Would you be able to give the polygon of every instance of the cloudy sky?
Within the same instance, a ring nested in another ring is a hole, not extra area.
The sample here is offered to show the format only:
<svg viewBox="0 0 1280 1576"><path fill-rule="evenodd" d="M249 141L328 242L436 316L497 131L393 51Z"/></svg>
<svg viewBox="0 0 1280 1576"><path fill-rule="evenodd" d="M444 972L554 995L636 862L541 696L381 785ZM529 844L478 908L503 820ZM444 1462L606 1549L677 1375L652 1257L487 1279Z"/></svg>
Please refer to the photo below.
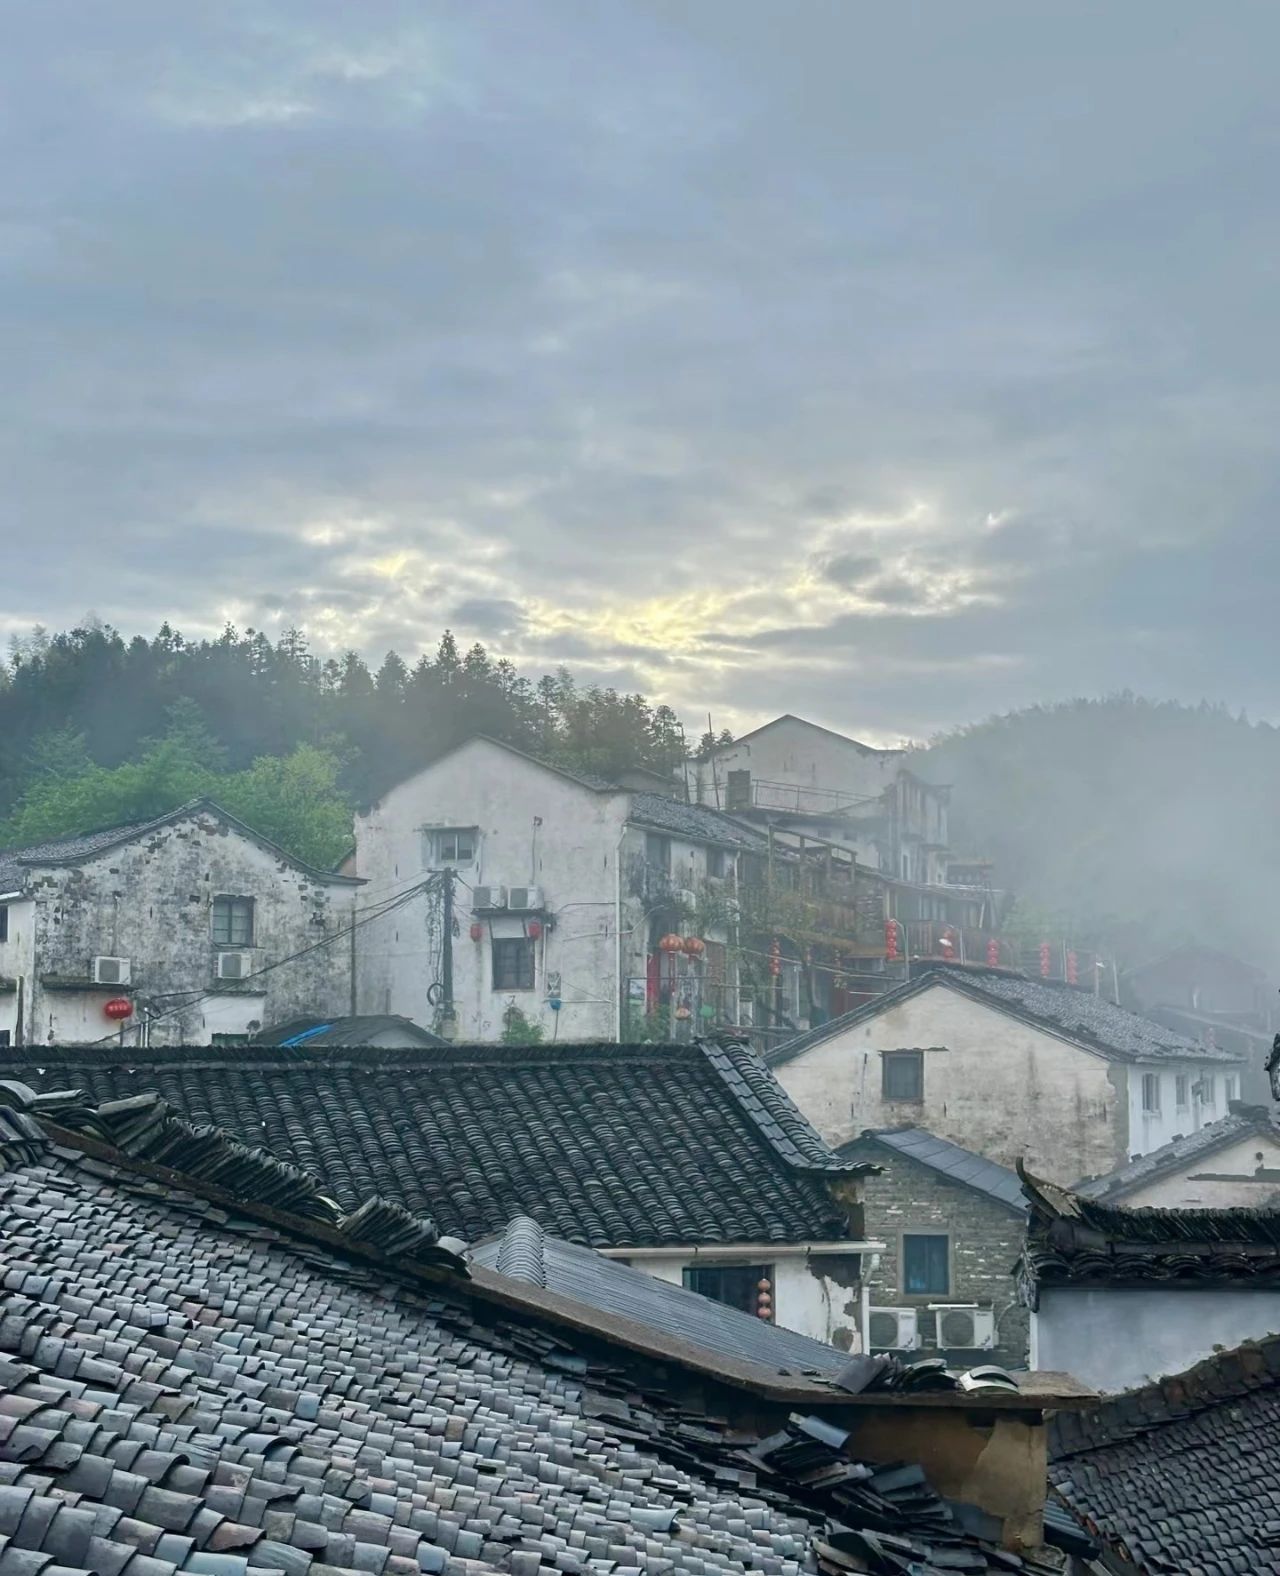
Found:
<svg viewBox="0 0 1280 1576"><path fill-rule="evenodd" d="M0 333L3 342L0 634L100 617L133 634L169 617L189 634L301 623L317 646L414 655L447 625L538 671L558 663L740 727L786 708L883 742L1041 699L1119 689L1218 700L1280 718L1277 322L1280 11L1271 0L1038 0L677 0L359 0L218 0L0 0Z"/></svg>

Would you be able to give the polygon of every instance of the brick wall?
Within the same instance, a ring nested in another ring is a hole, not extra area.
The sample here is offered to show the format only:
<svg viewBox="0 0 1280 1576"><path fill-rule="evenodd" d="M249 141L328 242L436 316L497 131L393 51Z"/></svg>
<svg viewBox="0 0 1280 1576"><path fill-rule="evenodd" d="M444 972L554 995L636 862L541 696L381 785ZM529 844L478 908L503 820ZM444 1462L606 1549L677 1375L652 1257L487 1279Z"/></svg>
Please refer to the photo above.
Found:
<svg viewBox="0 0 1280 1576"><path fill-rule="evenodd" d="M1028 1366L1029 1313L1016 1302L1012 1269L1022 1246L1024 1218L973 1190L939 1176L934 1171L871 1142L857 1147L855 1155L885 1166L884 1174L866 1178L863 1189L867 1237L887 1244L870 1285L871 1306L917 1306L922 1355L949 1355L937 1352L936 1315L926 1310L929 1302L975 1303L997 1314L996 1346L988 1352L955 1351L953 1360L965 1367L988 1361L1015 1369ZM912 1296L903 1292L900 1274L900 1245L903 1232L946 1233L950 1239L951 1283L949 1293Z"/></svg>

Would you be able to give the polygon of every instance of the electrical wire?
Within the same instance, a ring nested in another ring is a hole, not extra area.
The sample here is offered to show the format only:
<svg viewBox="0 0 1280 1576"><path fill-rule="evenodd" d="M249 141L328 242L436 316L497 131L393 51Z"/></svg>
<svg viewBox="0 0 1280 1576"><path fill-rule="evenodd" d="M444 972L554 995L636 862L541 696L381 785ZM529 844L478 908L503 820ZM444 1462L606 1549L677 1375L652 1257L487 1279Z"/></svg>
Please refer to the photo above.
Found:
<svg viewBox="0 0 1280 1576"><path fill-rule="evenodd" d="M414 887L366 911L350 925L296 952L271 962L243 977L242 984L252 981L348 937L361 928L407 905L419 895L425 894L441 883L441 873L436 872ZM176 1006L140 1019L130 1027L141 1031L186 1011L222 994L214 989L196 993ZM116 1041L116 1034L109 1034L90 1044L106 1044Z"/></svg>

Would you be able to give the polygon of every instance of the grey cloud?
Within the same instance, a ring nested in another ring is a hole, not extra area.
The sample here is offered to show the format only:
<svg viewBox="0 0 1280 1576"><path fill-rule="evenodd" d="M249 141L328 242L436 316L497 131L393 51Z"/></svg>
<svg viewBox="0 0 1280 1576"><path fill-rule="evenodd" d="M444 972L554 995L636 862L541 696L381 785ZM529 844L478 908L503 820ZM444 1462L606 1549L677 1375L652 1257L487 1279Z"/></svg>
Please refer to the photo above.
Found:
<svg viewBox="0 0 1280 1576"><path fill-rule="evenodd" d="M1280 21L1272 5L1245 0L1227 17L1187 0L1140 0L1126 8L981 0L961 8L686 4L423 7L416 1L265 0L179 9L157 0L11 8L0 71L0 127L9 179L0 240L0 317L8 373L0 389L0 532L22 552L7 560L0 629L76 619L88 600L125 629L218 627L228 606L314 622L317 636L415 655L451 598L472 632L538 664L566 659L589 675L655 676L695 712L812 711L835 726L897 735L1049 695L1127 686L1280 710L1267 586L1277 575L1277 340L1270 264L1280 233L1272 189L1278 145L1271 79ZM707 657L583 633L534 640L518 617L530 599L589 618L701 590L777 597L776 629L744 635L728 613ZM999 603L939 612L917 588L916 569L941 563L973 576ZM828 619L783 594L805 564L876 611ZM855 523L903 518L921 501L929 510L899 531ZM416 556L399 577L373 564L402 550Z"/></svg>

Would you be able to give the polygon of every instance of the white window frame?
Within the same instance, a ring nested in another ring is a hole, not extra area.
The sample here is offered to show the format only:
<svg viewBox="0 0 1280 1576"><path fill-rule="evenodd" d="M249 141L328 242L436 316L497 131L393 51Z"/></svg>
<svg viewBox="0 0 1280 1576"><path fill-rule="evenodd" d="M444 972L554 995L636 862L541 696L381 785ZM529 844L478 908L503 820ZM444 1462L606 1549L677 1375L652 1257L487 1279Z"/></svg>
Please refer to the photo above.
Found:
<svg viewBox="0 0 1280 1576"><path fill-rule="evenodd" d="M1175 1074L1175 1108L1180 1111L1184 1111L1188 1108L1190 1101L1190 1075L1183 1073Z"/></svg>
<svg viewBox="0 0 1280 1576"><path fill-rule="evenodd" d="M475 826L448 826L422 829L424 867L430 869L471 869L479 862L480 830ZM470 856L464 859L459 856L459 841L463 838L469 838Z"/></svg>
<svg viewBox="0 0 1280 1576"><path fill-rule="evenodd" d="M1161 1087L1162 1081L1159 1073L1145 1072L1141 1075L1142 1080L1141 1089L1142 1110L1145 1115L1159 1115L1161 1111ZM1149 1101L1149 1094L1153 1090L1155 1099Z"/></svg>

